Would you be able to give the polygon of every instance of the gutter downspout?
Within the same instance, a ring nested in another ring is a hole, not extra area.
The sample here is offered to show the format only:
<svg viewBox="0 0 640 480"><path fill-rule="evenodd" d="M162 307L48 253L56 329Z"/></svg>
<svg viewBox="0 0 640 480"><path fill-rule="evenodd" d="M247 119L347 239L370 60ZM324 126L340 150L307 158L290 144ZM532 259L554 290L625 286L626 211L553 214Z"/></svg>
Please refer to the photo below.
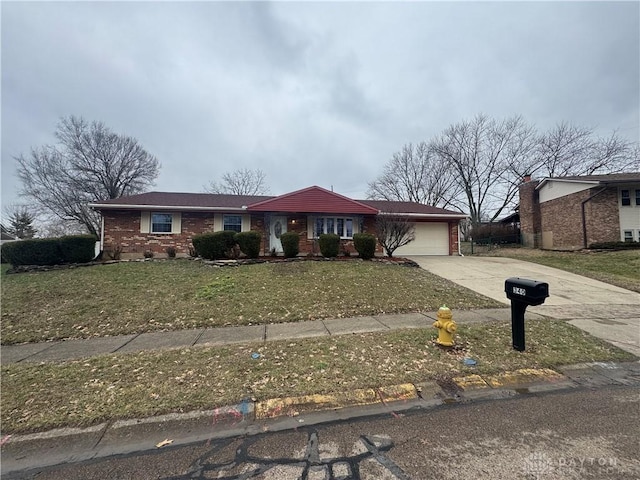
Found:
<svg viewBox="0 0 640 480"><path fill-rule="evenodd" d="M463 253L461 251L461 236L460 223L459 221L457 225L458 231L458 255L464 257Z"/></svg>
<svg viewBox="0 0 640 480"><path fill-rule="evenodd" d="M603 192L608 188L604 187L598 191L590 196L586 199L581 202L582 225L583 229L583 248L587 249L587 228L586 223L585 204Z"/></svg>

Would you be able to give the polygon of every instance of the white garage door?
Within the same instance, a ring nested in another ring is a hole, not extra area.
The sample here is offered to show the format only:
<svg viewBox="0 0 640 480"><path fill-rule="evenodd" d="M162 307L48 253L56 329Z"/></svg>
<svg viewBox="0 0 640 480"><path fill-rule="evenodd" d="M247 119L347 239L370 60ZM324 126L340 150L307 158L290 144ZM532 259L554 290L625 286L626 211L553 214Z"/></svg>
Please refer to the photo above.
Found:
<svg viewBox="0 0 640 480"><path fill-rule="evenodd" d="M394 256L423 255L449 255L449 229L447 223L436 223L423 222L419 223L415 223L415 240L404 246L399 248L394 252Z"/></svg>

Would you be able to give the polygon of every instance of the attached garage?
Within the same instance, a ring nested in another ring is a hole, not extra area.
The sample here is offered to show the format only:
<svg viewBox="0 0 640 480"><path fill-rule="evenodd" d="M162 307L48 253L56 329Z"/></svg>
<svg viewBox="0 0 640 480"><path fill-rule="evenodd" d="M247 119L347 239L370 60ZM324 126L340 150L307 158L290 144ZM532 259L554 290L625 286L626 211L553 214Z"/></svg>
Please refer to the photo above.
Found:
<svg viewBox="0 0 640 480"><path fill-rule="evenodd" d="M397 249L394 253L395 256L426 255L449 255L449 225L445 222L415 222L415 240L404 246Z"/></svg>

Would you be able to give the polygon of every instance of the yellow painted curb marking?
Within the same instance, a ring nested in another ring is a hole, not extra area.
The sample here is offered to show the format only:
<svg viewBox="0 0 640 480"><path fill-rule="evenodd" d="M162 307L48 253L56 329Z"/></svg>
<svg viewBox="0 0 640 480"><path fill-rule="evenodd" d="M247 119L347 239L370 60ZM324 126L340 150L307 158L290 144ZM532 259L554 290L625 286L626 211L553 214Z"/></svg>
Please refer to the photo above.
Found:
<svg viewBox="0 0 640 480"><path fill-rule="evenodd" d="M402 385L387 386L376 389L355 389L351 391L332 394L318 394L293 397L277 398L260 401L255 404L255 419L262 419L271 418L285 415L296 416L303 412L317 411L328 409L335 409L358 405L369 405L384 402L389 402L417 398L416 387L412 384L400 384Z"/></svg>
<svg viewBox="0 0 640 480"><path fill-rule="evenodd" d="M472 375L461 377L456 377L452 379L458 386L464 390L473 390L477 389L490 388L486 381L479 375Z"/></svg>
<svg viewBox="0 0 640 480"><path fill-rule="evenodd" d="M486 377L485 380L492 388L499 388L509 385L530 383L542 381L557 381L565 378L564 376L550 369L521 369L513 371Z"/></svg>

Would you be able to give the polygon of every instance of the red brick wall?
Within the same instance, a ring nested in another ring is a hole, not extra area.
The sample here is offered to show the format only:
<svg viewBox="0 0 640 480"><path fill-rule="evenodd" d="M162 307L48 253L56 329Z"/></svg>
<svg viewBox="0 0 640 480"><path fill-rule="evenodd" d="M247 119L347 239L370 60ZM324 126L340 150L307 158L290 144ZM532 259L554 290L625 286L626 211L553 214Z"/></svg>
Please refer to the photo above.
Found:
<svg viewBox="0 0 640 480"><path fill-rule="evenodd" d="M584 242L581 203L599 190L594 188L555 199L540 204L541 222L541 231L543 235L543 248L574 250L584 248ZM585 212L587 235L587 246L595 242L619 241L620 235L617 190L616 188L609 188L585 203Z"/></svg>
<svg viewBox="0 0 640 480"><path fill-rule="evenodd" d="M212 213L189 212L182 212L181 218L182 230L181 234L156 234L140 232L140 211L125 211L103 211L105 237L103 249L109 254L118 246L121 250L123 258L140 257L148 250L152 251L154 255L161 256L165 255L167 247L172 246L176 248L177 255L184 256L189 254L193 236L201 233L214 231L214 217ZM251 216L251 230L256 230L261 232L264 222L261 214ZM263 233L263 243L265 242Z"/></svg>
<svg viewBox="0 0 640 480"><path fill-rule="evenodd" d="M456 221L454 222L449 222L449 255L457 255L459 251L459 230L458 226L460 221Z"/></svg>
<svg viewBox="0 0 640 480"><path fill-rule="evenodd" d="M539 247L539 241L541 230L541 216L538 193L535 189L540 181L529 181L520 185L519 190L519 212L520 216L521 232L523 239L523 245L530 247Z"/></svg>
<svg viewBox="0 0 640 480"><path fill-rule="evenodd" d="M212 213L189 212L183 212L181 216L182 230L181 234L153 234L140 232L140 211L103 211L105 237L103 248L108 255L117 248L121 249L122 258L142 257L145 251L150 250L157 256L161 257L165 255L167 247L171 246L175 247L178 256L188 256L193 236L205 232L214 230L214 217ZM288 216L287 231L297 232L300 236L300 254L320 254L317 240L307 238L307 215ZM268 254L270 250L268 226L262 213L251 215L251 230L259 231L262 235L262 254ZM458 222L449 222L450 236L449 254L456 254L458 250ZM375 235L375 217L365 217L362 226L363 233L370 233ZM351 240L342 239L340 253L347 251L352 255L358 255ZM384 254L382 246L377 243L376 254L380 255Z"/></svg>

